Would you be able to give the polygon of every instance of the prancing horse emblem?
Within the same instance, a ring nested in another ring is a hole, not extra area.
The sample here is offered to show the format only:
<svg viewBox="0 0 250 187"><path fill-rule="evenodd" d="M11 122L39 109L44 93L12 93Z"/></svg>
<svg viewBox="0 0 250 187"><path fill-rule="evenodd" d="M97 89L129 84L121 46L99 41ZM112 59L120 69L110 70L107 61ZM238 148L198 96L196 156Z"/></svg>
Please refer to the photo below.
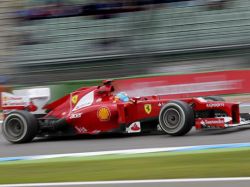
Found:
<svg viewBox="0 0 250 187"><path fill-rule="evenodd" d="M78 95L74 95L72 98L72 103L75 105L78 101Z"/></svg>
<svg viewBox="0 0 250 187"><path fill-rule="evenodd" d="M144 107L145 112L148 114L150 114L152 110L152 105L150 104L145 104Z"/></svg>

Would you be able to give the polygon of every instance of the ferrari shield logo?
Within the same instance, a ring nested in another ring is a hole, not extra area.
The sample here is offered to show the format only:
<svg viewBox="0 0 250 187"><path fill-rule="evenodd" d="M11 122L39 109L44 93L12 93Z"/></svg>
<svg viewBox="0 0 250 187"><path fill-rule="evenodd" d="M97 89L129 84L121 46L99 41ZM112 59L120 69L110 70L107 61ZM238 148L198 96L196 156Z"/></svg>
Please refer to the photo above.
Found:
<svg viewBox="0 0 250 187"><path fill-rule="evenodd" d="M76 95L72 97L72 103L75 104L77 103L78 99L78 95Z"/></svg>
<svg viewBox="0 0 250 187"><path fill-rule="evenodd" d="M152 110L152 105L150 104L145 104L144 107L145 112L148 114L150 114Z"/></svg>

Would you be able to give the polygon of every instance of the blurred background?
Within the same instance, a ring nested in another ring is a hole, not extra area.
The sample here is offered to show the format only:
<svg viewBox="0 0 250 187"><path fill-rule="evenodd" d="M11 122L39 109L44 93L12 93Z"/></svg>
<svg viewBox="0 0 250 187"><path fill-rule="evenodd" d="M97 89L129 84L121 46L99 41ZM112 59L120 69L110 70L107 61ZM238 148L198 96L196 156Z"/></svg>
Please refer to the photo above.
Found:
<svg viewBox="0 0 250 187"><path fill-rule="evenodd" d="M193 72L250 68L250 0L244 0L0 0L0 83L31 85L43 85L54 82L60 81L115 78L122 77L144 75L188 73Z"/></svg>

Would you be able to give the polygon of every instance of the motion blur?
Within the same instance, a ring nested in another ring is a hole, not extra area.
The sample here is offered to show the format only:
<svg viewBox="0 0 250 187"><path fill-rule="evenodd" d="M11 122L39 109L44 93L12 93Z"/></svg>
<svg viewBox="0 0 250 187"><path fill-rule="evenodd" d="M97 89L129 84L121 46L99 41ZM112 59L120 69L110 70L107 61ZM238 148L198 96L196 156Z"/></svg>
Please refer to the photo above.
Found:
<svg viewBox="0 0 250 187"><path fill-rule="evenodd" d="M250 1L244 0L110 0L2 0L0 6L0 23L1 27L0 42L0 67L1 83L28 85L43 85L47 83L59 81L116 78L129 76L140 75L183 73L232 69L237 69L249 67L249 55L250 27L249 23L250 13Z"/></svg>
<svg viewBox="0 0 250 187"><path fill-rule="evenodd" d="M250 0L0 0L0 184L20 184L17 186L34 186L38 184L44 186L72 186L166 186L165 184L177 183L186 187L203 186L250 186L250 145L249 141L250 109ZM76 184L75 181L84 181Z"/></svg>

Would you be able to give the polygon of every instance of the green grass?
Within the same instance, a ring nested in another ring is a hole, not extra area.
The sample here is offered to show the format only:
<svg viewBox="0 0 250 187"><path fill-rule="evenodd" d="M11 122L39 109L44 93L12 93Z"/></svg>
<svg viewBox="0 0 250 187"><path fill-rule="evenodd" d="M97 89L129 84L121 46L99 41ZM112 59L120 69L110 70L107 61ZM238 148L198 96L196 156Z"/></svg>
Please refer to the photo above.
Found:
<svg viewBox="0 0 250 187"><path fill-rule="evenodd" d="M250 176L250 149L233 149L236 151L214 152L199 152L184 154L149 154L146 156L142 154L136 157L131 156L123 157L105 156L104 159L80 159L72 160L62 159L46 162L18 162L6 164L0 164L0 183L19 183L42 182L90 181L105 180L118 180L141 179L156 179L179 178L214 177L235 177Z"/></svg>

